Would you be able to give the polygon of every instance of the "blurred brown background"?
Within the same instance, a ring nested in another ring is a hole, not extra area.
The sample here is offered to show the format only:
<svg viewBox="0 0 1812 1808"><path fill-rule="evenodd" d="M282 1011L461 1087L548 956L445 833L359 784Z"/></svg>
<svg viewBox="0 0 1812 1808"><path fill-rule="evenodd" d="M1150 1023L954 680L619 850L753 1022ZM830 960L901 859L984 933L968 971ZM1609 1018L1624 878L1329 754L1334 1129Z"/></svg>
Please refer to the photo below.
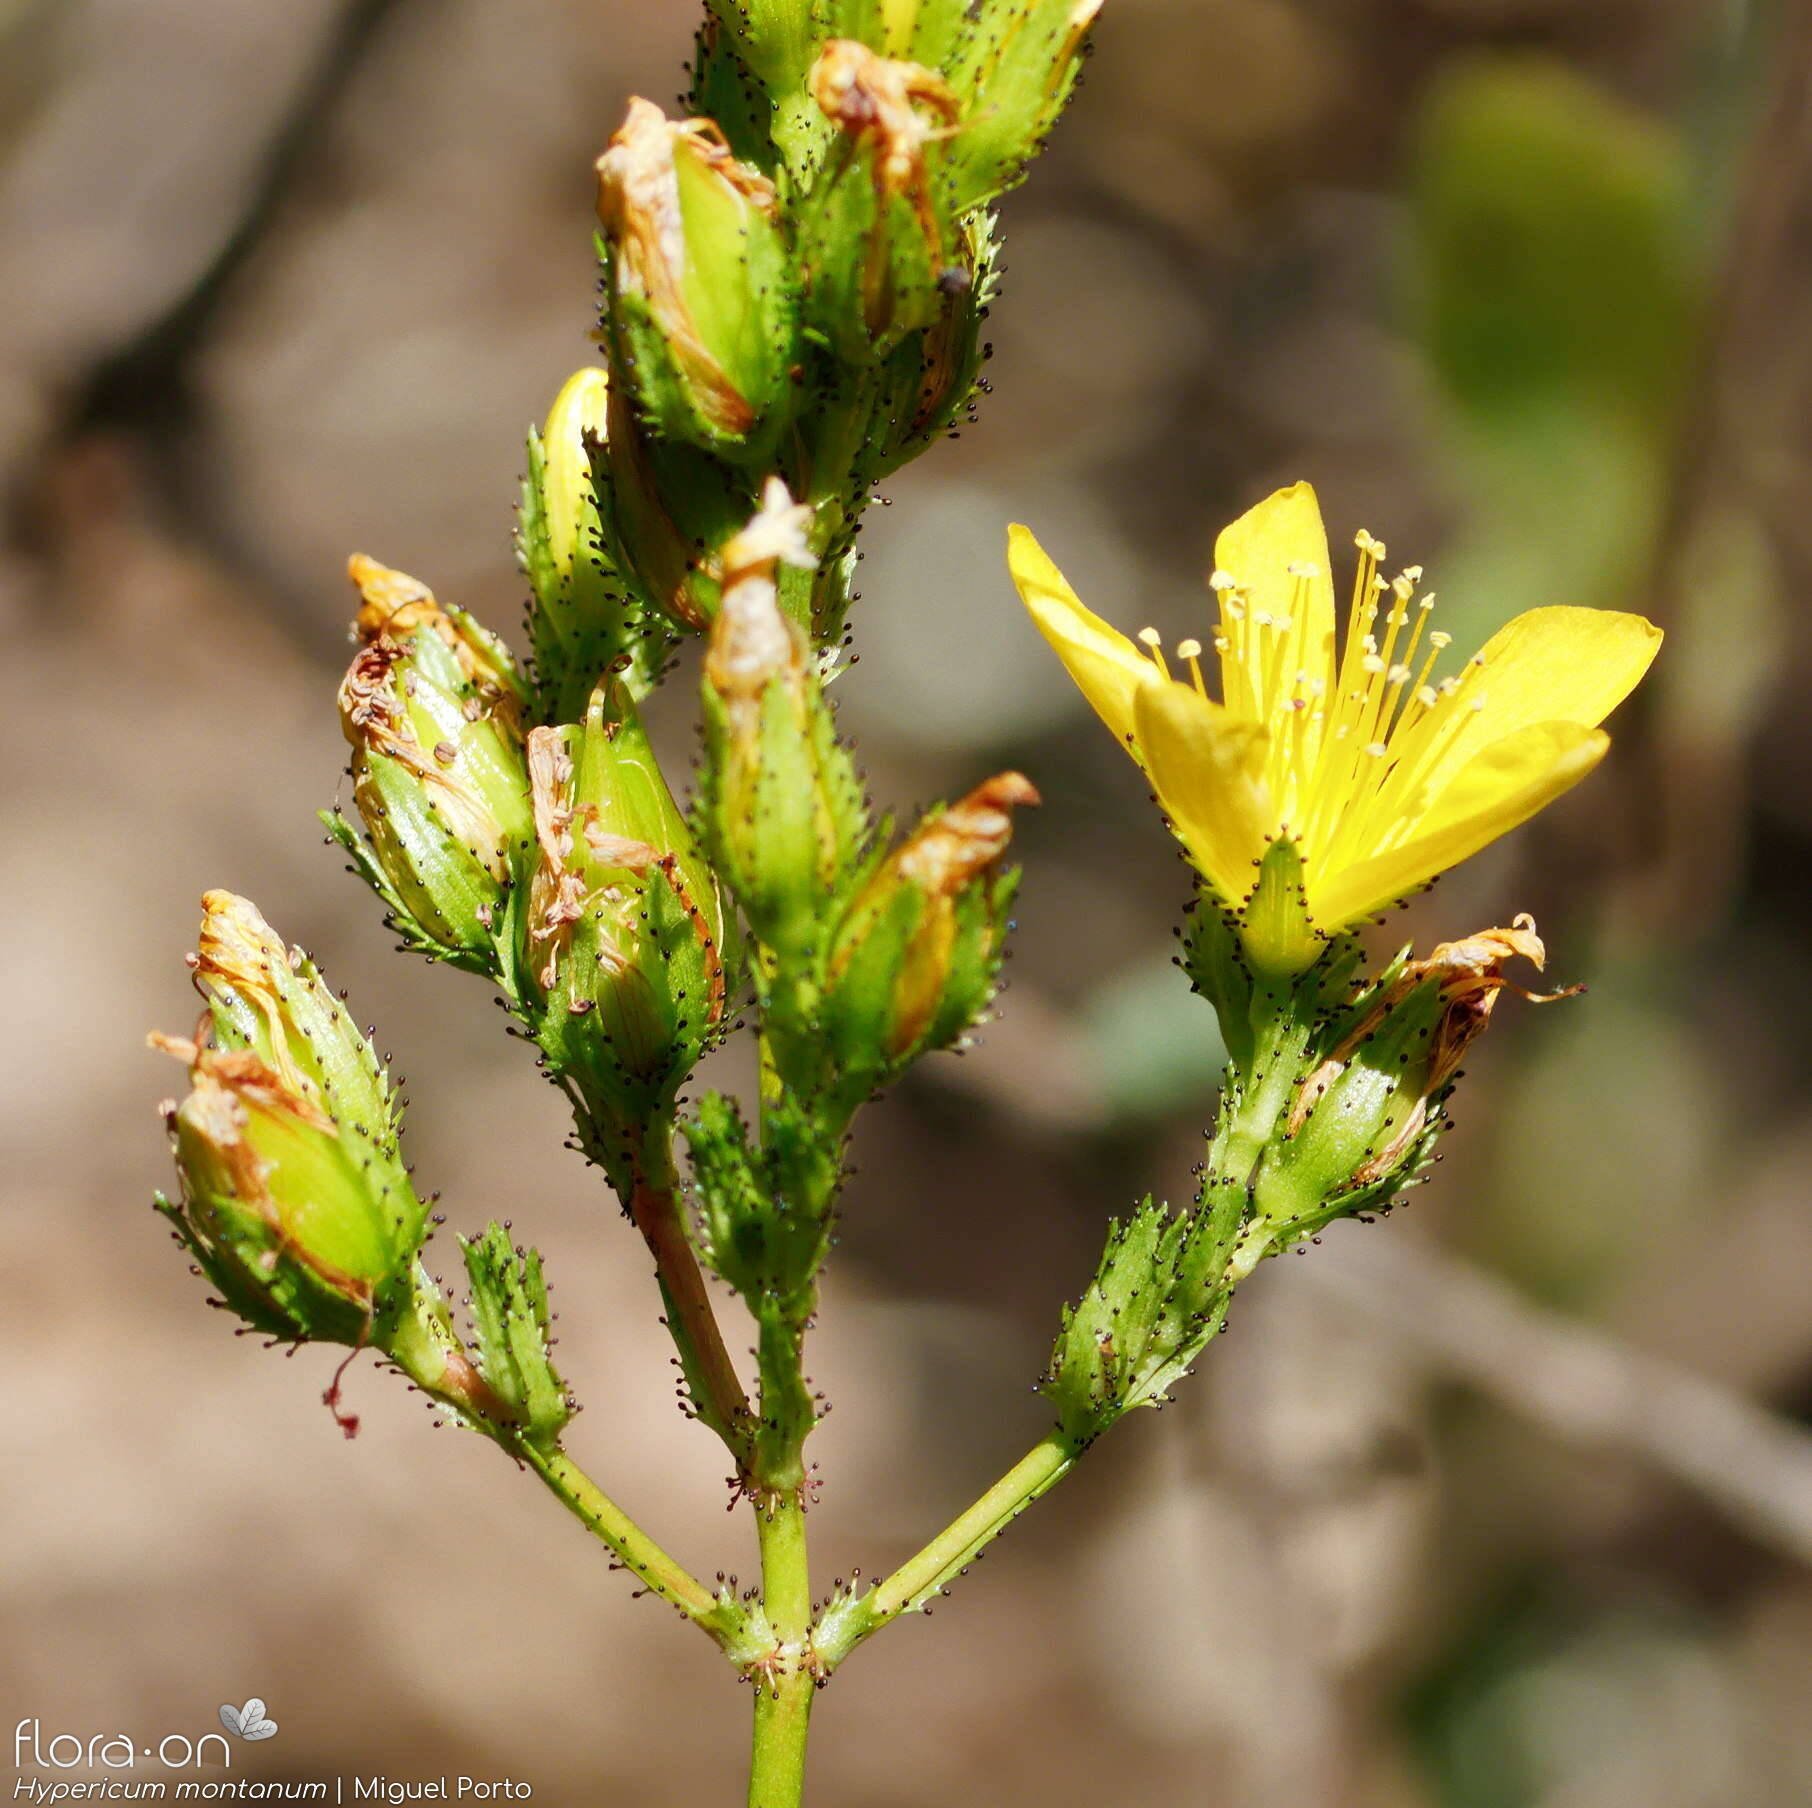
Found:
<svg viewBox="0 0 1812 1808"><path fill-rule="evenodd" d="M1009 218L992 395L977 426L906 474L872 524L845 714L884 801L922 803L1013 762L1042 786L1003 1021L868 1113L813 1367L837 1408L814 1444L825 1486L812 1526L821 1577L896 1563L1040 1432L1031 1382L1112 1211L1148 1188L1182 1195L1216 1072L1212 1019L1167 963L1186 880L1128 765L1091 723L1010 597L1001 526L1029 519L1092 602L1121 623L1187 633L1216 527L1276 482L1312 477L1339 545L1361 523L1425 566L1462 639L1540 601L1622 602L1669 626L1663 665L1591 784L1416 905L1424 941L1534 910L1579 1003L1499 1013L1437 1182L1405 1216L1263 1269L1175 1409L1129 1423L937 1611L865 1650L819 1704L813 1799L858 1808L934 1803L1311 1808L1764 1808L1812 1800L1812 1230L1803 873L1812 820L1805 595L1812 556L1808 26L1802 8L1660 0L1109 0L1084 92ZM674 1808L738 1800L747 1706L706 1644L628 1589L548 1500L365 1364L349 1381L365 1432L345 1443L318 1401L332 1355L283 1360L227 1335L144 1203L167 1169L153 1104L177 1078L140 1040L194 1012L181 967L205 884L245 891L321 958L410 1076L412 1153L457 1225L507 1213L550 1257L584 1461L695 1568L753 1569L711 1439L679 1419L643 1253L561 1142L563 1114L474 982L400 959L312 821L344 763L332 702L356 546L509 626L521 607L507 542L523 432L588 348L590 163L632 92L671 98L695 13L689 0L0 0L0 588L7 1036L0 1726L201 1733L220 1702L261 1694L283 1729L238 1775L514 1776L544 1801ZM685 761L683 683L665 729Z"/></svg>

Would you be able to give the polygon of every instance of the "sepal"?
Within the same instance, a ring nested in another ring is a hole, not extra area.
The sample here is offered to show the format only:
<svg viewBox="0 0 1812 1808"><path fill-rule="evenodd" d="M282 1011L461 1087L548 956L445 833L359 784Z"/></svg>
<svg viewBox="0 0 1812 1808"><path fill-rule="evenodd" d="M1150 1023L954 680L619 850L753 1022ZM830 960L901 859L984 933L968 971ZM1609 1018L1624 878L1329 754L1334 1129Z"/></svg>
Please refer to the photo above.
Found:
<svg viewBox="0 0 1812 1808"><path fill-rule="evenodd" d="M1091 30L1104 0L986 0L972 14L945 68L963 109L964 125L950 152L952 204L965 211L1016 185L1063 111L1079 77Z"/></svg>
<svg viewBox="0 0 1812 1808"><path fill-rule="evenodd" d="M885 57L910 59L931 67L940 67L955 49L968 10L964 0L833 0L829 8L829 36L858 40Z"/></svg>
<svg viewBox="0 0 1812 1808"><path fill-rule="evenodd" d="M973 406L989 350L982 340L982 329L999 287L998 240L993 216L982 210L968 215L956 228L956 253L942 281L935 316L921 331L905 339L886 361L886 403L876 411L883 426L863 474L866 483L879 481L921 454Z"/></svg>

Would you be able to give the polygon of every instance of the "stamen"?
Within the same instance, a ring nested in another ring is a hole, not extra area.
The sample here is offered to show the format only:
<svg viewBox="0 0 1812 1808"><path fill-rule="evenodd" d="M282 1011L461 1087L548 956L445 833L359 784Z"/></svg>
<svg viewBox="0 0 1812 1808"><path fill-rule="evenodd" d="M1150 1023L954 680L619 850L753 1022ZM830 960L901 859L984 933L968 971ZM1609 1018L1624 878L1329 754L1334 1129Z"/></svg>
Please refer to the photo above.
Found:
<svg viewBox="0 0 1812 1808"><path fill-rule="evenodd" d="M1196 691L1206 701L1207 693L1200 664L1201 644L1197 639L1189 638L1178 642L1177 653L1189 665Z"/></svg>
<svg viewBox="0 0 1812 1808"><path fill-rule="evenodd" d="M1171 675L1162 650L1161 637L1156 629L1149 626L1139 631L1137 638L1144 644L1158 668L1165 678L1169 679Z"/></svg>

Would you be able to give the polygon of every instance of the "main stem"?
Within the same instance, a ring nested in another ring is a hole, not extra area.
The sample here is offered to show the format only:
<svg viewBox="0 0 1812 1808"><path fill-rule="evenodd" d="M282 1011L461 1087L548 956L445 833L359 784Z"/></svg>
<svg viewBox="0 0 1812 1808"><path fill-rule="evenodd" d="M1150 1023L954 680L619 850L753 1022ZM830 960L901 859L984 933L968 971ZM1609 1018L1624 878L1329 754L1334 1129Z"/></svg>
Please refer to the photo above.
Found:
<svg viewBox="0 0 1812 1808"><path fill-rule="evenodd" d="M811 1642L812 1607L803 1504L797 1495L791 1492L756 1503L765 1610L778 1642L769 1668L757 1671L748 1808L799 1808L803 1794L809 1720L820 1669Z"/></svg>

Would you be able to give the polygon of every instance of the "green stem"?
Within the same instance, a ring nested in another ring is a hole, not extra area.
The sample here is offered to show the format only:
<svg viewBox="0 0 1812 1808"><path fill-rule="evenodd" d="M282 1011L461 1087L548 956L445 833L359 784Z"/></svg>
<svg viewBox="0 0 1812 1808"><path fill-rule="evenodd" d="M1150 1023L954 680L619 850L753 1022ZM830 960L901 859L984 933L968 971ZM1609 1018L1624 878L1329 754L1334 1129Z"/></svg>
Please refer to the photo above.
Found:
<svg viewBox="0 0 1812 1808"><path fill-rule="evenodd" d="M735 1663L746 1663L764 1648L746 1610L734 1600L717 1597L653 1539L559 1447L544 1447L529 1440L507 1406L483 1378L447 1322L437 1299L417 1297L389 1329L385 1352L406 1375L470 1429L494 1441L516 1461L531 1468L566 1507L652 1592L706 1632Z"/></svg>
<svg viewBox="0 0 1812 1808"><path fill-rule="evenodd" d="M672 1130L670 1117L647 1134L626 1204L630 1216L654 1260L667 1323L697 1415L721 1439L736 1462L740 1477L748 1476L753 1417L740 1380L729 1355L683 1216L672 1149Z"/></svg>
<svg viewBox="0 0 1812 1808"><path fill-rule="evenodd" d="M765 1662L753 1669L756 1688L748 1808L796 1808L802 1799L810 1711L821 1671L811 1640L812 1607L804 1512L799 1495L791 1491L756 1502L765 1613L778 1643Z"/></svg>
<svg viewBox="0 0 1812 1808"><path fill-rule="evenodd" d="M743 1619L666 1552L571 1459L561 1450L545 1451L523 1442L509 1448L538 1474L555 1496L653 1593L671 1605L728 1650Z"/></svg>
<svg viewBox="0 0 1812 1808"><path fill-rule="evenodd" d="M755 1703L748 1808L797 1808L803 1797L809 1719L816 1692L815 1679L809 1672L799 1671L773 1682L759 1681Z"/></svg>
<svg viewBox="0 0 1812 1808"><path fill-rule="evenodd" d="M776 1634L784 1645L802 1645L810 1628L812 1609L804 1511L797 1494L787 1492L756 1503L762 1570L764 1607Z"/></svg>
<svg viewBox="0 0 1812 1808"><path fill-rule="evenodd" d="M695 1255L685 1229L676 1192L671 1186L638 1181L630 1199L630 1214L654 1259L670 1334L678 1350L698 1416L720 1437L742 1470L747 1468L751 1414L743 1388L730 1358Z"/></svg>
<svg viewBox="0 0 1812 1808"><path fill-rule="evenodd" d="M863 1598L834 1606L821 1619L817 1640L818 1657L827 1670L841 1662L855 1647L903 1613L919 1611L1024 1510L1060 1481L1074 1466L1086 1446L1055 1429L979 1499L926 1546Z"/></svg>

